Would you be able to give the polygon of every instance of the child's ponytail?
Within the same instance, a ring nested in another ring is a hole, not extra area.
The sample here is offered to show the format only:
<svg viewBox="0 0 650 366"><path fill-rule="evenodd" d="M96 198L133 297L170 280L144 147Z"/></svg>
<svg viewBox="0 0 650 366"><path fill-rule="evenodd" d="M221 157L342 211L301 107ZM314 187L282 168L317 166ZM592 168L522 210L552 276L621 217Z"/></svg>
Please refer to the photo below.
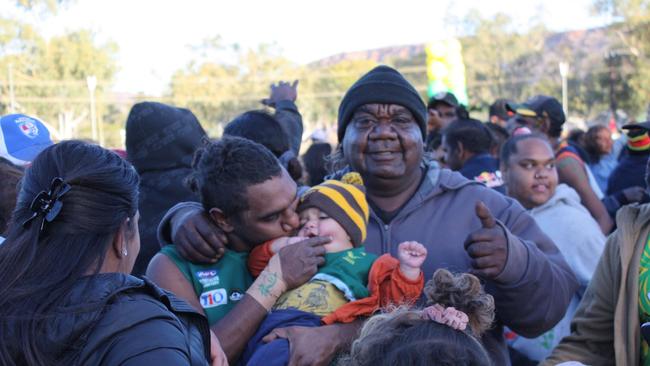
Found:
<svg viewBox="0 0 650 366"><path fill-rule="evenodd" d="M478 338L492 325L494 318L494 300L492 296L485 293L479 280L476 276L466 273L458 274L454 275L449 271L445 269L438 269L434 274L432 279L427 282L423 291L427 299L427 306L431 305L438 304L444 307L452 307L465 313L469 319L469 329L472 335Z"/></svg>

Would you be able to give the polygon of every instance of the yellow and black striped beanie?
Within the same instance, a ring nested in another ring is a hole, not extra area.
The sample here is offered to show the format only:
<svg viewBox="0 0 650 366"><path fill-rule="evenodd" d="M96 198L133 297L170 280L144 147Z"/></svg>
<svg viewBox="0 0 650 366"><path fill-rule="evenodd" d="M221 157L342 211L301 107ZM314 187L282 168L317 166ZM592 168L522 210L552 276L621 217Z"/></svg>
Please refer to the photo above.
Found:
<svg viewBox="0 0 650 366"><path fill-rule="evenodd" d="M340 224L349 235L355 247L362 245L366 237L369 214L369 207L366 199L364 187L335 180L327 180L319 185L315 186L310 189L302 196L298 209L299 212L309 208L317 208L325 213Z"/></svg>

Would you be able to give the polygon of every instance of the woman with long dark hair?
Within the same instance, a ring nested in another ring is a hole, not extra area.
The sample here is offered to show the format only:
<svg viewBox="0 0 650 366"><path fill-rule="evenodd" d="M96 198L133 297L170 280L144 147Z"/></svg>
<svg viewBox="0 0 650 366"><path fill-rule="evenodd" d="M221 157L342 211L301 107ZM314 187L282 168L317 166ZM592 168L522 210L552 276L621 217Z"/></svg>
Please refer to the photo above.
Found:
<svg viewBox="0 0 650 366"><path fill-rule="evenodd" d="M5 365L204 365L210 357L210 334L206 320L185 303L147 281L129 276L140 248L138 229L138 175L131 165L115 154L98 146L76 141L66 141L48 148L39 155L25 173L6 240L0 247L0 364Z"/></svg>

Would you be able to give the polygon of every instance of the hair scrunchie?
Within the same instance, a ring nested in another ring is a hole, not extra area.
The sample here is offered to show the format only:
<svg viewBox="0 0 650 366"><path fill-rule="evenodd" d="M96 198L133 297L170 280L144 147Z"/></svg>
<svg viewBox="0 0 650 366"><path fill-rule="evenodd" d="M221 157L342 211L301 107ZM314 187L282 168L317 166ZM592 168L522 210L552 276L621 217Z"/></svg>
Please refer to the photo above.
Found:
<svg viewBox="0 0 650 366"><path fill-rule="evenodd" d="M422 310L422 318L431 320L440 324L446 325L454 329L462 331L466 329L469 319L465 313L452 307L445 308L439 304L435 304Z"/></svg>

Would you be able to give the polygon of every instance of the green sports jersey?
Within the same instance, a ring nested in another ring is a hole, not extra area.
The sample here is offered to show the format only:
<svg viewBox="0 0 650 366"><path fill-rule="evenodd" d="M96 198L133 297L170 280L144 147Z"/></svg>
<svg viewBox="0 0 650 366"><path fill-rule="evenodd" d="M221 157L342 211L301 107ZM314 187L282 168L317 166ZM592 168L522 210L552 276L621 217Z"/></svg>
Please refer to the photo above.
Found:
<svg viewBox="0 0 650 366"><path fill-rule="evenodd" d="M244 295L247 289L252 285L253 280L247 268L248 252L242 253L226 250L223 256L217 263L207 265L191 263L180 256L174 245L169 245L162 248L161 253L169 257L192 285L203 309L208 319L210 325L215 324L231 310Z"/></svg>

